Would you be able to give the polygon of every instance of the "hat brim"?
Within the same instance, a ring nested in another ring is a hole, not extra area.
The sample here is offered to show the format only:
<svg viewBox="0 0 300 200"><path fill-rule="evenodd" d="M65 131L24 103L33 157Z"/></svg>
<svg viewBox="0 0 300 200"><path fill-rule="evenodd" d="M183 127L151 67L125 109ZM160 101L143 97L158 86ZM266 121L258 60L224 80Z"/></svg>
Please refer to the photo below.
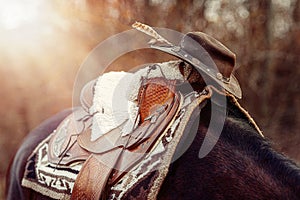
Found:
<svg viewBox="0 0 300 200"><path fill-rule="evenodd" d="M235 76L232 73L229 79L224 79L222 75L220 73L213 69L207 66L198 59L192 56L183 50L181 47L177 46L166 46L150 45L151 48L156 49L174 56L188 63L193 66L197 69L200 70L200 74L202 72L209 77L228 92L232 94L236 97L240 99L242 98L242 92L239 84Z"/></svg>

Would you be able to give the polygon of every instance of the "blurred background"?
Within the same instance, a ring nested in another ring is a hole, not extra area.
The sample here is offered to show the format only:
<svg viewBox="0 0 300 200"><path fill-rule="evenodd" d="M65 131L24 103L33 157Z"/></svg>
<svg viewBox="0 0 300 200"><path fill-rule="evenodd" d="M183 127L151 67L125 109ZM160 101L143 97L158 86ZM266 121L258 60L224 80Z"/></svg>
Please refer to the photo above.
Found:
<svg viewBox="0 0 300 200"><path fill-rule="evenodd" d="M299 79L300 69L299 65L300 41L300 0L189 0L185 1L175 0L98 0L9 0L0 0L0 81L1 85L0 96L0 113L1 117L0 126L0 199L4 198L4 190L5 176L8 165L17 149L28 132L47 118L65 108L71 107L74 80L81 64L95 46L108 37L120 32L131 28L131 24L138 20L155 27L164 27L185 33L191 31L202 31L208 33L222 42L237 54L237 68L236 75L240 82L243 92L243 99L239 101L250 113L277 150L282 152L300 164L300 126ZM155 53L146 50L123 58L114 64L112 69L118 70L144 62L158 62L162 58ZM91 70L87 76L96 77L99 72Z"/></svg>

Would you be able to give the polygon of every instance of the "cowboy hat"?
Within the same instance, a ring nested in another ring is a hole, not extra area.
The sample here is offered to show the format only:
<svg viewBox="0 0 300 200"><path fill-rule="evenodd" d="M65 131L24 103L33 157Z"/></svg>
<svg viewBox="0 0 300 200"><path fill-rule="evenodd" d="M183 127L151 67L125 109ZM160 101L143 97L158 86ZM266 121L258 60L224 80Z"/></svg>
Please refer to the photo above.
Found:
<svg viewBox="0 0 300 200"><path fill-rule="evenodd" d="M177 57L195 67L202 76L208 76L210 80L212 80L227 91L235 96L240 99L242 96L242 92L239 84L232 72L234 68L236 59L236 55L220 42L214 38L202 32L191 32L184 35L181 40L179 45L175 45L171 43L156 32L153 28L139 22L133 24L134 28L147 34L153 37L155 41L151 40L150 47L159 50Z"/></svg>

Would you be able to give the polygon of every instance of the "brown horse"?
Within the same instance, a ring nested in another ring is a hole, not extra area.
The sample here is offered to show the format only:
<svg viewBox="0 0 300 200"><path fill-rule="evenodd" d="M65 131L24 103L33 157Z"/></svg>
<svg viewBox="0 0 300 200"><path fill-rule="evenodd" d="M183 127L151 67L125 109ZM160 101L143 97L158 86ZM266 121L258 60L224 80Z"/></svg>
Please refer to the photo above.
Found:
<svg viewBox="0 0 300 200"><path fill-rule="evenodd" d="M221 136L213 149L206 157L199 159L198 155L200 147L206 134L209 122L210 106L205 106L200 115L200 124L196 121L193 126L198 126L198 132L192 144L189 148L178 160L171 164L169 173L165 179L158 195L158 199L300 199L300 169L291 161L281 154L273 150L270 146L267 140L260 136L256 130L251 126L247 120L240 115L235 106L229 103L227 110L227 115ZM7 187L7 199L47 199L47 197L21 186L21 180L23 176L26 161L29 155L38 143L50 134L57 126L71 111L67 110L56 115L47 120L29 134L17 153L10 169ZM133 196L135 191L131 191ZM147 184L143 187L147 188Z"/></svg>

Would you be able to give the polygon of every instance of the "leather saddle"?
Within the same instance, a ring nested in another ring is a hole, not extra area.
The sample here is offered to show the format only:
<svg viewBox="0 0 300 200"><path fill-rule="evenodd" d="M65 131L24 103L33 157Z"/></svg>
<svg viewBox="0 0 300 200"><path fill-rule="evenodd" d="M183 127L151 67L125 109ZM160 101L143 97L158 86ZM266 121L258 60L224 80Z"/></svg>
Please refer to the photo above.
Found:
<svg viewBox="0 0 300 200"><path fill-rule="evenodd" d="M81 93L85 93L86 98L80 98L83 106L78 108L59 125L56 132L50 140L48 156L50 162L60 165L71 165L76 162L85 162L76 179L72 194L72 199L84 198L91 199L99 199L106 185L112 185L122 178L132 167L149 153L156 144L156 142L179 110L181 97L179 93L175 92L175 80L168 80L162 77L143 80L138 96L139 114L140 118L135 122L139 125L129 134L125 135L120 134L122 128L126 122L107 133L92 141L91 138L91 128L93 116L88 113L88 109L92 102L92 98L88 95L92 90L93 84L89 83Z"/></svg>

